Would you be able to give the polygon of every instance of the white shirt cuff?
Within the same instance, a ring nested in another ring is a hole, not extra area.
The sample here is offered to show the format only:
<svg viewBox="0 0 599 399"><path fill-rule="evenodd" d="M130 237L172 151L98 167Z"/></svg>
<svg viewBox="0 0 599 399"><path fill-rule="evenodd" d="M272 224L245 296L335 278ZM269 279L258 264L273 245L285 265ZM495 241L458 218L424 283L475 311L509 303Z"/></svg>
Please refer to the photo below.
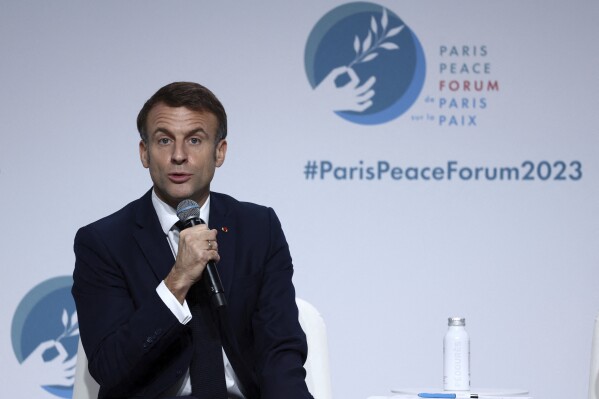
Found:
<svg viewBox="0 0 599 399"><path fill-rule="evenodd" d="M157 293L166 306L170 309L174 316L178 319L181 324L187 324L191 320L192 316L186 300L185 300L183 304L180 304L176 297L172 293L165 285L163 280L156 289Z"/></svg>

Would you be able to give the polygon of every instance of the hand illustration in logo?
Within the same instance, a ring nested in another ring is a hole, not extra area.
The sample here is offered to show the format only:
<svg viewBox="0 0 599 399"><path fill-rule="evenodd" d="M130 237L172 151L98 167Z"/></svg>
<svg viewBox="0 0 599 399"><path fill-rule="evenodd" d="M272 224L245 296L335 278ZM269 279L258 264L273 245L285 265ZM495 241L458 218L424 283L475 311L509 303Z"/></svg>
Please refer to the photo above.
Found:
<svg viewBox="0 0 599 399"><path fill-rule="evenodd" d="M376 4L367 2L356 2L339 6L330 11L319 20L312 30L307 40L304 59L307 76L318 102L341 117L351 122L368 125L385 123L399 116L412 106L418 97L423 86L425 74L425 60L422 48L416 36L398 16L386 8Z"/></svg>
<svg viewBox="0 0 599 399"><path fill-rule="evenodd" d="M352 68L346 66L342 66L333 69L314 90L319 97L326 99L325 103L329 103L333 111L354 111L361 112L373 105L371 98L375 95L375 91L371 89L376 81L376 77L372 76L360 86L360 80L358 76ZM341 86L337 86L336 81L344 76L342 75L347 75L350 81Z"/></svg>
<svg viewBox="0 0 599 399"><path fill-rule="evenodd" d="M57 276L41 282L30 290L23 298L15 311L11 328L12 345L16 359L20 365L17 372L21 375L20 381L27 383L18 385L24 394L20 397L35 398L54 398L67 399L72 398L79 339L79 329L77 312L71 292L73 281L72 276Z"/></svg>
<svg viewBox="0 0 599 399"><path fill-rule="evenodd" d="M77 357L75 356L68 360L69 353L59 341L53 340L49 340L39 344L27 358L23 362L21 365L28 378L35 378L38 386L73 386L75 373L75 368ZM47 361L44 360L44 354L51 351L56 351L57 355Z"/></svg>
<svg viewBox="0 0 599 399"><path fill-rule="evenodd" d="M404 25L388 29L389 20L387 11L384 7L379 25L373 15L370 21L370 28L363 41L356 35L353 42L355 57L347 66L341 66L333 69L315 89L317 95L326 99L326 103L330 104L333 111L352 111L361 112L372 106L375 92L372 88L376 81L376 76L371 76L360 86L360 79L357 74L351 67L357 64L369 62L377 58L381 49L389 51L399 50L399 46L389 39L403 31ZM350 79L347 83L340 85L336 83L346 74Z"/></svg>
<svg viewBox="0 0 599 399"><path fill-rule="evenodd" d="M22 363L23 371L31 378L37 378L36 382L41 386L55 386L72 387L74 383L74 379L77 356L75 355L69 359L69 353L61 342L65 338L79 336L78 318L75 310L69 318L67 310L63 308L61 320L63 331L57 338L41 342Z"/></svg>

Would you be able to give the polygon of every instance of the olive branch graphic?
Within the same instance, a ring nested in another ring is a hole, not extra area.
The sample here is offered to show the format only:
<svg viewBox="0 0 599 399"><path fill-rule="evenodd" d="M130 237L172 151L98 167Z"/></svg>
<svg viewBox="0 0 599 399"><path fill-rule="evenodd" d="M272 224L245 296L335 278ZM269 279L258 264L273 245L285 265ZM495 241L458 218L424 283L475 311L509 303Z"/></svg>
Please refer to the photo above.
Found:
<svg viewBox="0 0 599 399"><path fill-rule="evenodd" d="M377 50L380 48L388 51L399 50L399 46L388 39L392 38L401 32L405 25L400 26L388 29L388 18L387 9L383 7L383 11L380 21L380 35L379 32L379 26L373 15L371 18L370 28L366 37L361 41L358 35L355 36L353 46L356 56L352 62L348 66L349 69L355 64L368 62L374 59L378 56Z"/></svg>
<svg viewBox="0 0 599 399"><path fill-rule="evenodd" d="M66 309L63 309L61 322L64 328L63 332L54 340L59 343L63 338L70 337L77 335L79 335L78 320L77 312L75 311L71 314L70 319Z"/></svg>

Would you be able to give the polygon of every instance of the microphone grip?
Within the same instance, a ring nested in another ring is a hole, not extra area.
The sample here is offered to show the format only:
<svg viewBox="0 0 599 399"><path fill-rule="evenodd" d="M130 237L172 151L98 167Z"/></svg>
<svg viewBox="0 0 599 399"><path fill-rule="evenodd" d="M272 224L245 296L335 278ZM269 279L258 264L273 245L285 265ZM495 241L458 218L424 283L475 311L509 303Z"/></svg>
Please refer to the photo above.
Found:
<svg viewBox="0 0 599 399"><path fill-rule="evenodd" d="M210 261L206 266L202 276L210 296L213 307L217 309L227 306L227 302L218 271L213 261ZM184 228L191 227L200 224L205 224L201 218L191 218L186 221Z"/></svg>
<svg viewBox="0 0 599 399"><path fill-rule="evenodd" d="M206 282L208 291L209 291L213 307L217 309L223 307L227 305L227 303L221 280L214 262L210 261L207 265L203 273L203 278Z"/></svg>

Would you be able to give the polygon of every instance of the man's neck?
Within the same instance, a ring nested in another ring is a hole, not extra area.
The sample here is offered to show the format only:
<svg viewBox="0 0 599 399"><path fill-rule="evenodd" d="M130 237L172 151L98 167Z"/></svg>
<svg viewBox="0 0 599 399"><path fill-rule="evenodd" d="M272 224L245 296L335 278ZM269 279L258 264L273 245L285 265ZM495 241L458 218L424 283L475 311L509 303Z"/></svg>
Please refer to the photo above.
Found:
<svg viewBox="0 0 599 399"><path fill-rule="evenodd" d="M180 202L184 200L184 199L167 198L161 193L154 187L154 191L157 197L163 202L167 204L176 210ZM205 204L211 192L209 191L197 198L185 198L190 199L194 201L201 207Z"/></svg>

